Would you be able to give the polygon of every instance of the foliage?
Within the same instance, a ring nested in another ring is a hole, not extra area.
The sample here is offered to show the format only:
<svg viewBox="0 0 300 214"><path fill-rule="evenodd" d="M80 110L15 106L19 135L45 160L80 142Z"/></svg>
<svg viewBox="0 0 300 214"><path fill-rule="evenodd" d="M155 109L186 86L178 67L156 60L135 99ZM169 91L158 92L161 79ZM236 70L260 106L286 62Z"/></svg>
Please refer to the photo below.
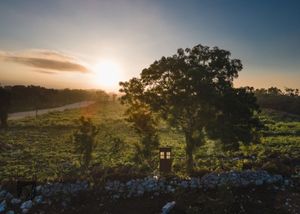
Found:
<svg viewBox="0 0 300 214"><path fill-rule="evenodd" d="M75 151L75 144L67 140L78 129L78 123L74 123L80 116L89 117L100 130L96 137L97 145L94 149L93 158L90 163L91 174L98 166L103 172L113 168L129 168L123 172L114 171L114 174L120 173L126 177L126 173L138 173L138 164L134 161L135 151L135 144L139 143L141 139L130 123L126 121L124 113L127 107L117 102L109 102L105 103L99 103L80 109L66 110L62 112L52 112L36 118L26 118L14 121L9 121L9 129L0 131L0 181L21 177L29 179L36 174L38 181L66 179L77 179L88 175L79 173L79 156ZM261 116L267 128L262 135L262 144L241 145L242 151L222 151L221 144L217 141L208 140L201 146L195 150L195 173L199 175L209 171L217 170L246 169L260 169L272 157L288 166L285 170L280 166L279 170L283 172L289 170L293 171L300 158L300 136L298 130L300 130L300 121L290 116L287 121L281 112L276 112L276 117L270 112L263 109ZM183 132L172 127L165 123L158 122L156 129L161 146L167 146L172 147L173 165L173 171L178 175L186 176L184 172L185 166L184 161L185 157L184 136ZM119 138L122 143L112 143L111 138ZM158 159L158 155L154 154L153 159ZM287 159L291 161L286 163Z"/></svg>
<svg viewBox="0 0 300 214"><path fill-rule="evenodd" d="M299 90L297 89L285 88L285 92L275 87L272 87L268 89L257 89L255 92L256 98L257 96L258 104L263 108L267 108L286 112L292 114L300 115L300 101Z"/></svg>
<svg viewBox="0 0 300 214"><path fill-rule="evenodd" d="M239 71L243 68L240 60L234 59L230 59L230 52L215 47L211 48L202 45L198 45L191 49L178 49L177 53L171 57L163 57L142 71L140 78L133 78L127 82L121 82L121 91L125 95L120 99L131 106L140 105L144 105L152 111L158 114L172 126L176 127L183 131L185 137L187 161L187 169L191 172L193 165L193 153L196 147L203 144L206 138L219 139L229 147L237 147L239 141L247 143L257 140L254 134L258 129L260 124L258 118L253 114L259 110L251 88L241 88L237 89L233 88L233 79L237 77Z"/></svg>
<svg viewBox="0 0 300 214"><path fill-rule="evenodd" d="M34 86L32 85L28 86L18 85L13 86L5 86L5 89L11 93L11 104L9 112L15 112L33 110L55 107L77 102L89 100L99 100L103 101L103 100L107 101L109 97L107 93L101 90L93 90L67 89L60 90L58 89L49 89L39 86Z"/></svg>
<svg viewBox="0 0 300 214"><path fill-rule="evenodd" d="M157 133L157 123L155 120L153 115L148 106L142 103L136 103L135 100L130 97L122 97L121 102L124 104L130 104L128 108L125 113L127 116L126 120L131 123L135 132L139 135L140 141L135 144L135 154L133 158L134 161L144 167L149 168L153 170L157 167L158 162L156 156L159 144L159 139Z"/></svg>
<svg viewBox="0 0 300 214"><path fill-rule="evenodd" d="M86 169L88 168L92 158L92 154L96 144L96 140L95 139L99 131L96 127L92 122L90 118L86 118L82 117L79 120L80 126L79 124L78 130L75 131L72 137L72 141L75 143L76 153L77 151L80 155L80 160L81 166L82 166Z"/></svg>

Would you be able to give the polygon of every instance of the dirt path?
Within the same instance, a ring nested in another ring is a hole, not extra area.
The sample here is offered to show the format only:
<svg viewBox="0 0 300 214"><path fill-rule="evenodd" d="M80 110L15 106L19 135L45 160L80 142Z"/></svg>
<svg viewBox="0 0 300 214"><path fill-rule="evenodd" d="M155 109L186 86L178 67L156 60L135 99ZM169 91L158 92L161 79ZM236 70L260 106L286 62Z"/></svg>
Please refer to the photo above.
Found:
<svg viewBox="0 0 300 214"><path fill-rule="evenodd" d="M82 101L84 102L79 102L62 106L60 107L51 108L38 110L37 114L40 115L48 113L54 111L63 111L69 109L73 109L86 107L90 105L95 103L95 101ZM9 114L8 117L9 120L14 120L21 119L27 117L32 117L36 115L36 111L26 111L24 112L18 112Z"/></svg>

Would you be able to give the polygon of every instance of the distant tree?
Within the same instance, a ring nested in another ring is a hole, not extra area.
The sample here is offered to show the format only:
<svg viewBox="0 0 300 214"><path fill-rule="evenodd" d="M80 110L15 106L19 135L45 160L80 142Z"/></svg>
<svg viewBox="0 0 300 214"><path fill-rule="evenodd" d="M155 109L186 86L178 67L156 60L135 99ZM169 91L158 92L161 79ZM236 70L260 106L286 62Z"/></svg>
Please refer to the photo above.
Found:
<svg viewBox="0 0 300 214"><path fill-rule="evenodd" d="M80 155L80 160L81 166L85 169L87 169L92 159L92 154L94 149L96 145L96 137L98 133L98 129L96 127L92 122L90 118L87 119L83 117L82 116L79 120L79 126L78 130L76 130L72 137L72 140L75 144L76 150Z"/></svg>
<svg viewBox="0 0 300 214"><path fill-rule="evenodd" d="M36 110L36 111L43 108L49 108L56 107L72 103L89 100L95 100L96 96L95 91L91 90L65 89L62 90L58 89L48 89L43 87L30 85L30 86L17 85L13 86L5 86L5 89L8 89L11 93L11 103L9 111L12 112Z"/></svg>
<svg viewBox="0 0 300 214"><path fill-rule="evenodd" d="M255 95L257 98L258 103L261 107L262 108L266 108L289 113L294 114L300 115L300 102L299 89L285 88L284 92L279 89L275 87L272 87L268 89L256 89L255 91Z"/></svg>
<svg viewBox="0 0 300 214"><path fill-rule="evenodd" d="M287 88L286 86L285 90L285 94L289 96L298 96L299 94L299 89Z"/></svg>
<svg viewBox="0 0 300 214"><path fill-rule="evenodd" d="M115 102L117 97L117 94L113 93L112 96L112 101Z"/></svg>
<svg viewBox="0 0 300 214"><path fill-rule="evenodd" d="M97 91L96 92L96 101L100 103L107 102L109 100L109 96L105 91L99 90Z"/></svg>
<svg viewBox="0 0 300 214"><path fill-rule="evenodd" d="M1 125L0 123L0 128L6 128L8 126L7 121L8 117L8 113L10 105L11 95L9 91L1 87L0 88L0 119Z"/></svg>
<svg viewBox="0 0 300 214"><path fill-rule="evenodd" d="M249 143L257 140L255 134L258 129L260 124L258 119L255 114L259 109L252 90L248 88L243 88L239 89L233 88L233 79L238 77L238 72L243 69L240 60L234 59L230 59L230 52L216 47L212 48L200 45L198 45L191 49L178 49L177 54L170 57L164 57L150 65L150 67L143 70L139 78L134 78L126 82L120 82L121 87L120 92L125 93L121 99L123 103L127 104L131 107L135 105L144 105L153 113L157 114L163 119L183 131L185 136L187 162L187 169L190 173L193 168L193 153L196 147L204 143L206 138L219 139L230 148L237 148L239 142Z"/></svg>
<svg viewBox="0 0 300 214"><path fill-rule="evenodd" d="M271 88L267 89L268 94L273 95L281 95L282 93L282 91L276 87L269 87Z"/></svg>

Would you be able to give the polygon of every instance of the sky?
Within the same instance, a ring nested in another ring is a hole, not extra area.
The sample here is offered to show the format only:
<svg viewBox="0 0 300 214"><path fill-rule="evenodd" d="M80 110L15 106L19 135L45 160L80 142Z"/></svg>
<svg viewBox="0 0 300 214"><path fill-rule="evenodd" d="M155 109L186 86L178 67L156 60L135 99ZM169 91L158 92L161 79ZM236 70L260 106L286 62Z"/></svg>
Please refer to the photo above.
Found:
<svg viewBox="0 0 300 214"><path fill-rule="evenodd" d="M252 86L256 88L275 86L281 88L287 87L300 88L300 1L295 0L175 0L27 0L0 0L0 85L30 84L56 88L100 88L110 91L118 91L118 81L124 81L133 77L137 77L142 70L161 57L174 55L178 48L192 47L198 44L217 47L231 51L232 58L242 59L244 69L240 73L239 77L234 83L236 87L243 86Z"/></svg>

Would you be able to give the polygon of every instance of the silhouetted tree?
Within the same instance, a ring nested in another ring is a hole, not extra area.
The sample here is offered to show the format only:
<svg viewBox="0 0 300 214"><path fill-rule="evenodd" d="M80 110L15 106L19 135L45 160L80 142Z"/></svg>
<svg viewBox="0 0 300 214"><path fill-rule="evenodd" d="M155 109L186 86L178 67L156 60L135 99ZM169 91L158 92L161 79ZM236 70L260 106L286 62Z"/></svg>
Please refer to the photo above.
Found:
<svg viewBox="0 0 300 214"><path fill-rule="evenodd" d="M272 87L268 89L256 89L255 91L255 95L257 98L258 103L262 108L266 108L275 110L282 111L289 113L296 114L300 115L300 102L299 89L285 88L284 92L279 89L275 87Z"/></svg>
<svg viewBox="0 0 300 214"><path fill-rule="evenodd" d="M271 87L267 89L268 94L274 95L278 95L282 94L282 91L276 87Z"/></svg>
<svg viewBox="0 0 300 214"><path fill-rule="evenodd" d="M98 133L98 129L96 127L92 122L90 118L87 119L83 117L82 116L79 120L80 125L79 126L78 130L76 130L72 137L72 140L75 144L76 150L80 155L80 160L81 166L85 168L86 170L89 166L90 162L92 159L92 154L96 144L96 137Z"/></svg>
<svg viewBox="0 0 300 214"><path fill-rule="evenodd" d="M109 100L109 96L106 92L101 90L97 90L96 93L96 100L98 103L107 102Z"/></svg>
<svg viewBox="0 0 300 214"><path fill-rule="evenodd" d="M117 94L113 93L112 96L112 101L115 102L117 97Z"/></svg>
<svg viewBox="0 0 300 214"><path fill-rule="evenodd" d="M286 86L285 90L285 94L289 96L298 96L299 94L299 89L287 88Z"/></svg>
<svg viewBox="0 0 300 214"><path fill-rule="evenodd" d="M212 48L200 45L198 45L191 49L178 49L177 54L170 57L164 57L150 65L150 67L143 70L139 78L134 78L126 82L120 82L121 87L120 92L125 93L121 100L130 106L142 104L159 115L173 126L177 127L184 132L185 137L187 161L187 170L191 173L193 166L193 152L196 147L204 143L206 138L219 139L230 148L236 148L239 142L249 143L256 140L254 133L259 129L259 121L255 114L258 109L254 95L250 89L237 89L233 88L233 79L238 77L238 72L243 69L240 60L234 59L230 59L230 52L216 47Z"/></svg>
<svg viewBox="0 0 300 214"><path fill-rule="evenodd" d="M11 93L11 99L10 112L14 112L32 110L55 107L77 102L89 100L96 100L96 94L94 90L66 89L61 90L57 89L48 89L43 87L30 85L31 86L16 85L14 86L5 86L5 89L8 89Z"/></svg>
<svg viewBox="0 0 300 214"><path fill-rule="evenodd" d="M6 128L8 126L7 121L8 117L8 113L9 109L11 96L9 91L1 87L0 88L0 119L1 125L0 123L0 128Z"/></svg>
<svg viewBox="0 0 300 214"><path fill-rule="evenodd" d="M157 167L157 152L159 144L159 139L157 133L157 125L153 115L149 108L145 105L141 103L131 103L130 107L127 109L126 113L128 116L127 120L133 124L133 127L140 138L140 142L137 144L135 144L135 153L134 160L138 163L145 167L147 167L153 170Z"/></svg>

